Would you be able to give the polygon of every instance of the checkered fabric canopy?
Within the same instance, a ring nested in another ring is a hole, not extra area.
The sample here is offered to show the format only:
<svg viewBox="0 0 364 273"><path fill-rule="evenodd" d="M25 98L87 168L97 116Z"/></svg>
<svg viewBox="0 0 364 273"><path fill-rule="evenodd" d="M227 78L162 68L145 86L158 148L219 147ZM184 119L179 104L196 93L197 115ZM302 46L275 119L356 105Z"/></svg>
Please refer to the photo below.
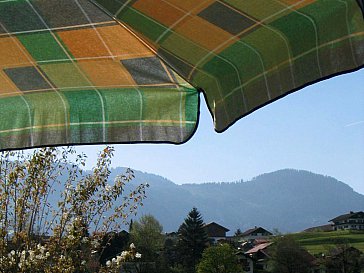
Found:
<svg viewBox="0 0 364 273"><path fill-rule="evenodd" d="M187 140L194 132L198 116L198 90L204 91L217 131L223 131L238 119L264 105L311 83L331 76L361 68L364 64L364 11L362 0L0 0L0 150L50 145L137 142L162 142L181 143Z"/></svg>

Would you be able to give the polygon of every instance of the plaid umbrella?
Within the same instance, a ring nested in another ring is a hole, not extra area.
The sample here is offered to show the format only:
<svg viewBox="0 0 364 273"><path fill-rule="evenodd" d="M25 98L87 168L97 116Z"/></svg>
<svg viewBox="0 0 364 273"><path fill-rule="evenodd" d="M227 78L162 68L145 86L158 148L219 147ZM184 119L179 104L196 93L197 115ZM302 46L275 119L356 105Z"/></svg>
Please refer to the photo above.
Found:
<svg viewBox="0 0 364 273"><path fill-rule="evenodd" d="M304 86L331 76L361 68L364 64L364 11L363 0L136 0L0 0L0 150L55 145L104 143L157 142L183 143L193 134L198 119L199 91L203 92L214 120L216 131L223 131L238 119L267 104Z"/></svg>

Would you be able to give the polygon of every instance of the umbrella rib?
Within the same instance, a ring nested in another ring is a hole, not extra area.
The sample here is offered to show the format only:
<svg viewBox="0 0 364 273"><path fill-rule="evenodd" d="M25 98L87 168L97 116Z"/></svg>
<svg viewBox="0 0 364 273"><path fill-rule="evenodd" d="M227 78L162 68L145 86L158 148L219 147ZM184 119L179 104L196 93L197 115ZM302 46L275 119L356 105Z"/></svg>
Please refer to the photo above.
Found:
<svg viewBox="0 0 364 273"><path fill-rule="evenodd" d="M348 33L348 35L351 35L352 34L349 27L348 12L348 5L345 1L339 0L338 1L344 4L346 9L346 13L345 11L346 17L346 21ZM355 57L354 52L352 38L351 36L349 42L350 40L351 53L353 60L356 66L358 66L359 65Z"/></svg>

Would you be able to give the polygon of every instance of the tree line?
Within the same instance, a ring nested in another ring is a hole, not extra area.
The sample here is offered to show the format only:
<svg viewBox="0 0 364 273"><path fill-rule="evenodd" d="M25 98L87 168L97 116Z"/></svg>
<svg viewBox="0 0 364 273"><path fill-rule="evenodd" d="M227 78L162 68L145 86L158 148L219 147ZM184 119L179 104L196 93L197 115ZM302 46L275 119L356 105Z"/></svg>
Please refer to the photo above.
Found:
<svg viewBox="0 0 364 273"><path fill-rule="evenodd" d="M149 215L142 216L139 221L133 223L130 233L130 242L135 242L145 254L145 261L153 261L155 266L139 272L182 273L244 273L243 263L239 257L239 243L235 241L226 241L214 244L208 239L202 217L197 208L193 208L180 226L177 233L172 236L162 234L163 228L153 216ZM279 234L270 239L272 243L266 251L268 258L264 268L255 267L254 272L261 273L310 273L314 272L327 273L359 273L364 271L364 257L363 253L344 242L338 243L324 254L313 256L291 236ZM236 231L236 236L240 236L241 232Z"/></svg>
<svg viewBox="0 0 364 273"><path fill-rule="evenodd" d="M137 272L154 273L210 273L208 272L234 273L243 272L238 263L235 249L230 244L214 245L211 244L207 235L203 219L197 208L192 208L176 233L164 234L162 226L152 215L144 215L137 221L131 223L129 233L125 232L118 234L105 251L109 257L111 257L121 251L123 247L127 247L132 241L142 253L141 264Z"/></svg>

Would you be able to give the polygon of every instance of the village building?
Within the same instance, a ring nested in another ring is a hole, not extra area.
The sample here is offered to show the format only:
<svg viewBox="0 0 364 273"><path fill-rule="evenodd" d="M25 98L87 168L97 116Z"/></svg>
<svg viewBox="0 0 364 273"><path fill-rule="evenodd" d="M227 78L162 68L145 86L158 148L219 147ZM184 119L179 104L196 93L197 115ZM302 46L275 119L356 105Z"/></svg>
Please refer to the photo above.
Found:
<svg viewBox="0 0 364 273"><path fill-rule="evenodd" d="M267 230L262 227L260 227L254 226L256 227L247 230L241 234L239 236L240 240L238 241L246 241L253 240L266 239L274 234Z"/></svg>
<svg viewBox="0 0 364 273"><path fill-rule="evenodd" d="M351 211L350 213L341 215L337 217L330 220L331 223L332 221L334 226L333 229L336 230L364 230L364 213L363 211L355 212Z"/></svg>
<svg viewBox="0 0 364 273"><path fill-rule="evenodd" d="M215 244L219 241L224 240L227 238L226 233L230 230L225 227L214 222L210 222L212 223L205 224L204 228L205 228L207 234L210 242L212 243L210 244Z"/></svg>
<svg viewBox="0 0 364 273"><path fill-rule="evenodd" d="M241 251L237 252L238 258L243 268L244 272L249 273L253 273L257 271L258 270L263 270L267 269L268 262L270 255L269 257L268 249L272 244L272 242L265 242L267 243L262 243L255 246L249 250L244 252L245 251Z"/></svg>

